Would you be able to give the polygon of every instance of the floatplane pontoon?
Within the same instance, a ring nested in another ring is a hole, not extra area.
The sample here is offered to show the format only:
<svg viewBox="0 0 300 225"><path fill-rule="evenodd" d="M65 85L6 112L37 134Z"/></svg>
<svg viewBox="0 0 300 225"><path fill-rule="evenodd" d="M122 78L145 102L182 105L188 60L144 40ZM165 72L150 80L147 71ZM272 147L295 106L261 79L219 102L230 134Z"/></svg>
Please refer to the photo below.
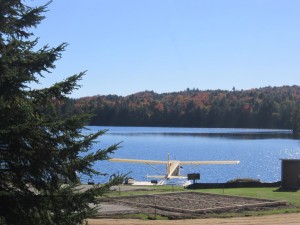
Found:
<svg viewBox="0 0 300 225"><path fill-rule="evenodd" d="M187 176L184 176L180 175L180 168L182 168L182 165L195 165L195 167L202 165L221 164L237 164L241 161L188 161L170 160L170 156L168 154L168 160L166 161L150 160L134 159L116 158L112 158L108 160L111 162L134 163L139 163L146 164L152 168L156 170L158 170L156 168L151 165L156 164L161 164L166 165L166 173L162 175L155 175L147 176L147 178L157 178L162 179L156 184L158 185L162 185L166 184L167 181L173 179L184 179L185 181L186 182L181 182L184 186L191 183L187 180ZM149 182L138 182L138 181L131 184L136 185L153 185L153 183Z"/></svg>

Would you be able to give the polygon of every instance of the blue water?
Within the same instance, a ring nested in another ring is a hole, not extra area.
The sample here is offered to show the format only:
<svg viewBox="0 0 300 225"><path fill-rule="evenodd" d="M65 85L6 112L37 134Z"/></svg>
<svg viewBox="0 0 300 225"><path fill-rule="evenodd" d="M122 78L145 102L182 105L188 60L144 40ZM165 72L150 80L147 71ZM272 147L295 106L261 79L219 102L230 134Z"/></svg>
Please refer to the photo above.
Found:
<svg viewBox="0 0 300 225"><path fill-rule="evenodd" d="M169 153L171 159L182 160L239 160L241 164L235 165L202 165L197 167L193 166L186 166L181 170L181 174L194 173L201 173L201 182L225 182L232 179L239 178L249 178L258 179L264 182L273 182L281 179L281 163L280 159L300 159L300 140L293 139L290 131L284 130L240 129L190 128L164 128L142 127L102 127L92 126L88 132L94 132L99 130L108 129L105 135L101 136L98 140L99 142L94 145L94 150L106 148L112 144L121 142L120 147L111 157L120 158L159 160L166 160ZM157 169L163 174L165 171L165 166L155 165L155 170L144 164L118 163L103 161L95 162L94 168L102 173L112 174L115 173L130 173L129 176L139 180L147 180L146 176L151 175L158 174ZM105 176L99 176L92 178L98 183L104 182L109 179L109 175ZM81 179L85 182L88 178L82 175Z"/></svg>

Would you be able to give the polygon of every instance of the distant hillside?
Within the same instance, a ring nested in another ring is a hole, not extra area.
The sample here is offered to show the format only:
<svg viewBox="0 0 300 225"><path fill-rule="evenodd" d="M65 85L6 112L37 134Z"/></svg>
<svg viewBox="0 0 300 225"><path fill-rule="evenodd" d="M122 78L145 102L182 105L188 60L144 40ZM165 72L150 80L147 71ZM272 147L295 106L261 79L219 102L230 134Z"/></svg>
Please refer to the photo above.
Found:
<svg viewBox="0 0 300 225"><path fill-rule="evenodd" d="M124 97L114 95L86 97L70 101L59 108L62 113L71 113L76 114L82 112L93 112L95 115L90 122L90 125L138 126L159 126L182 127L224 127L247 128L273 128L292 129L291 114L295 107L300 101L300 86L283 86L281 87L267 87L255 89L239 91L209 90L204 91L187 89L186 91L158 94L151 91L141 92Z"/></svg>

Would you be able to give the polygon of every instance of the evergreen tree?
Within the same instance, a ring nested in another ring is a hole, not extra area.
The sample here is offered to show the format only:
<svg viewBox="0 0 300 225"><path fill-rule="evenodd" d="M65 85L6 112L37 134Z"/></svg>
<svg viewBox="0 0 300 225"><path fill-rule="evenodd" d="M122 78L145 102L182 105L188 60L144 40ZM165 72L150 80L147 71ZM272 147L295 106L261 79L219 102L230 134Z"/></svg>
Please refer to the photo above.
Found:
<svg viewBox="0 0 300 225"><path fill-rule="evenodd" d="M118 176L106 184L101 186L96 185L88 191L78 191L75 187L79 184L78 173L90 176L100 173L91 168L96 160L104 160L117 149L118 145L113 145L106 149L100 149L95 152L91 152L92 145L98 137L106 132L100 131L93 134L85 134L83 126L90 116L86 115L67 116L59 114L55 111L55 105L64 101L73 90L79 88L78 82L85 73L81 73L72 76L47 88L41 89L30 89L32 83L36 83L55 68L55 62L59 59L67 44L63 43L56 47L45 46L37 50L38 39L34 37L30 29L37 26L44 18L44 14L48 5L36 7L28 6L20 0L0 0L0 223L11 224L69 224L84 224L86 218L94 214L96 209L90 208L89 203L94 202L96 196L105 193L110 186L120 181L122 177ZM62 178L69 181L69 185L62 185Z"/></svg>

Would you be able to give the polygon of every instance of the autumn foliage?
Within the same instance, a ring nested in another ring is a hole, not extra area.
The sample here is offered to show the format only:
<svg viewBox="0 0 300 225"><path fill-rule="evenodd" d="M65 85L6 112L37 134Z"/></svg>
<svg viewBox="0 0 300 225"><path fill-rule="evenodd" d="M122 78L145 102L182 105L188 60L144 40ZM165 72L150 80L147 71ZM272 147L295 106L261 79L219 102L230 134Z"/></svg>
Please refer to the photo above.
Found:
<svg viewBox="0 0 300 225"><path fill-rule="evenodd" d="M93 112L94 115L89 125L132 126L159 126L182 127L225 127L248 128L277 128L292 129L291 113L298 104L299 106L300 96L300 86L283 86L281 87L266 87L257 89L234 91L216 90L210 90L202 91L194 89L187 89L186 91L158 94L152 91L141 92L124 97L115 95L98 96L86 97L70 101L60 108L62 114L86 112Z"/></svg>

